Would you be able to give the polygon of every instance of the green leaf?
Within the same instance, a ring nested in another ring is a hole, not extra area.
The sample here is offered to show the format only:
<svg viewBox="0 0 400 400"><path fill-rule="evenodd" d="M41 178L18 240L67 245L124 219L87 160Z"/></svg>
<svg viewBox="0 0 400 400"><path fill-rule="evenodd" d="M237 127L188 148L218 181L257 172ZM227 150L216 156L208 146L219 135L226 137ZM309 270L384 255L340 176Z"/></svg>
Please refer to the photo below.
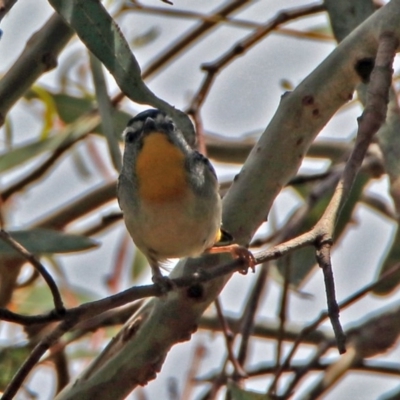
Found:
<svg viewBox="0 0 400 400"><path fill-rule="evenodd" d="M232 400L271 400L273 399L269 396L265 394L259 393L253 391L245 390L239 387L235 384L233 383L229 383L228 386L228 390Z"/></svg>
<svg viewBox="0 0 400 400"><path fill-rule="evenodd" d="M67 253L91 249L99 245L91 239L84 236L70 234L48 229L38 228L24 231L9 231L10 236L23 246L30 252L34 254L49 253ZM17 254L15 250L8 244L0 240L0 254L4 255Z"/></svg>
<svg viewBox="0 0 400 400"><path fill-rule="evenodd" d="M53 94L54 99L60 118L65 122L69 124L93 110L94 106L92 99L71 96L66 94L58 93L60 94ZM121 134L128 122L133 116L121 110L114 110L112 114L113 125L116 136L120 141L122 137ZM92 129L93 132L103 134L103 130L100 123Z"/></svg>
<svg viewBox="0 0 400 400"><path fill-rule="evenodd" d="M37 156L47 151L53 151L60 147L67 145L72 141L76 141L85 136L89 132L99 125L100 119L99 115L89 114L81 117L72 124L68 125L57 134L46 139L27 144L0 155L0 173L8 170L23 164Z"/></svg>
<svg viewBox="0 0 400 400"><path fill-rule="evenodd" d="M182 131L189 143L193 143L195 138L193 125L187 115L173 107L152 93L142 80L140 67L120 29L99 0L48 0L54 8L76 32L79 37L91 52L100 60L113 76L121 90L134 102L151 105L162 110L171 116Z"/></svg>
<svg viewBox="0 0 400 400"><path fill-rule="evenodd" d="M94 104L93 99L80 97L77 97L62 93L57 94L53 94L53 96L59 116L64 122L68 124L73 122L81 116L86 113L90 112L94 108Z"/></svg>
<svg viewBox="0 0 400 400"><path fill-rule="evenodd" d="M95 106L94 98L86 97L79 97L73 96L63 93L53 93L48 90L48 95L52 96L59 118L67 124L71 124L80 118L94 110ZM114 128L118 139L121 140L121 133L125 128L127 123L133 116L121 110L114 110L112 115ZM103 134L103 131L100 123L91 130L94 132ZM25 97L29 99L37 97L35 93L29 90L25 96Z"/></svg>
<svg viewBox="0 0 400 400"><path fill-rule="evenodd" d="M103 130L103 133L106 138L111 159L114 167L117 172L121 171L122 165L122 159L118 141L115 132L115 127L113 121L113 108L108 93L107 86L102 64L91 52L90 55L90 62L93 79L97 101L99 113L101 117L101 126Z"/></svg>
<svg viewBox="0 0 400 400"><path fill-rule="evenodd" d="M33 350L27 346L16 346L14 347L4 347L0 349L0 390L4 390L22 364Z"/></svg>

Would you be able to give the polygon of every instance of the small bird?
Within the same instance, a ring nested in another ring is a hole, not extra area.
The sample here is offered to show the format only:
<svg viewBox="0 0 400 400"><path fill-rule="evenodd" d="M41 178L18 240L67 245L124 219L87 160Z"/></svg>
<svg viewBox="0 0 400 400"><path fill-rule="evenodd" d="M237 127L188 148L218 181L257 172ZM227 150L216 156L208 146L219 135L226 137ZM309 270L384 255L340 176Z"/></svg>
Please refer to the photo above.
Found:
<svg viewBox="0 0 400 400"><path fill-rule="evenodd" d="M208 159L203 155L189 146L182 133L168 115L158 109L149 109L137 115L129 121L124 131L125 145L122 168L118 182L118 201L123 214L126 227L137 247L144 253L152 268L153 282L162 283L165 279L160 270L160 265L165 259L198 256L215 245L232 241L232 237L221 229L222 207L215 170Z"/></svg>

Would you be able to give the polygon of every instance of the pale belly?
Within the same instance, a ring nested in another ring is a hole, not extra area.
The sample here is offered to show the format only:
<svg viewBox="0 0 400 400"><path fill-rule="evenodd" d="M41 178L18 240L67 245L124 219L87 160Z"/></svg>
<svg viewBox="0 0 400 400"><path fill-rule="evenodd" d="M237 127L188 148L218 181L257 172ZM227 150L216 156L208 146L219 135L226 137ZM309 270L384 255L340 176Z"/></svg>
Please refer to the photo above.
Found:
<svg viewBox="0 0 400 400"><path fill-rule="evenodd" d="M141 205L139 212L128 216L125 212L126 225L136 245L146 256L150 256L159 260L199 255L214 244L217 233L220 227L221 215L221 205L219 200L206 204L202 201L193 200L188 203L187 197L184 204L179 201L160 204Z"/></svg>

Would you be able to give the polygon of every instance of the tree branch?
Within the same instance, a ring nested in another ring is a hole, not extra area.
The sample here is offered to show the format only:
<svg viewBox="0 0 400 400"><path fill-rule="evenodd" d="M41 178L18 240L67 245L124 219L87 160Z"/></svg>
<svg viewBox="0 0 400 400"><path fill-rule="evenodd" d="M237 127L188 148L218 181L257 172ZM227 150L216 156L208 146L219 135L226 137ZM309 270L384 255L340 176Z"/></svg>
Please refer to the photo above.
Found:
<svg viewBox="0 0 400 400"><path fill-rule="evenodd" d="M20 244L16 241L5 231L2 228L0 231L0 238L6 243L13 248L35 268L43 278L49 287L52 294L56 313L63 315L65 311L61 295L55 282L52 277L46 269L34 255L32 254Z"/></svg>
<svg viewBox="0 0 400 400"><path fill-rule="evenodd" d="M57 63L57 57L74 33L58 15L54 13L42 28L34 34L27 44L21 55L0 81L0 127L4 124L6 114L19 98L27 91L40 75L56 67Z"/></svg>

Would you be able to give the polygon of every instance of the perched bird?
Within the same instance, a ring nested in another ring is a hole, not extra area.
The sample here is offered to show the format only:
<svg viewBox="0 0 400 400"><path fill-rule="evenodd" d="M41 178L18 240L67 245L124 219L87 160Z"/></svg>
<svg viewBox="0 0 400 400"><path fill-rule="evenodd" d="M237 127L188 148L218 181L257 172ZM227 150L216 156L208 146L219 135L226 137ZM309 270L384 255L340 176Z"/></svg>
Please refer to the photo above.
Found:
<svg viewBox="0 0 400 400"><path fill-rule="evenodd" d="M150 109L140 113L130 120L124 132L125 142L123 165L118 182L118 198L126 226L136 246L144 253L152 268L153 282L160 283L165 279L160 270L160 263L169 258L176 258L198 256L218 243L232 240L229 234L221 230L221 200L218 190L218 183L215 171L207 158L189 146L182 133L168 115L158 109Z"/></svg>

